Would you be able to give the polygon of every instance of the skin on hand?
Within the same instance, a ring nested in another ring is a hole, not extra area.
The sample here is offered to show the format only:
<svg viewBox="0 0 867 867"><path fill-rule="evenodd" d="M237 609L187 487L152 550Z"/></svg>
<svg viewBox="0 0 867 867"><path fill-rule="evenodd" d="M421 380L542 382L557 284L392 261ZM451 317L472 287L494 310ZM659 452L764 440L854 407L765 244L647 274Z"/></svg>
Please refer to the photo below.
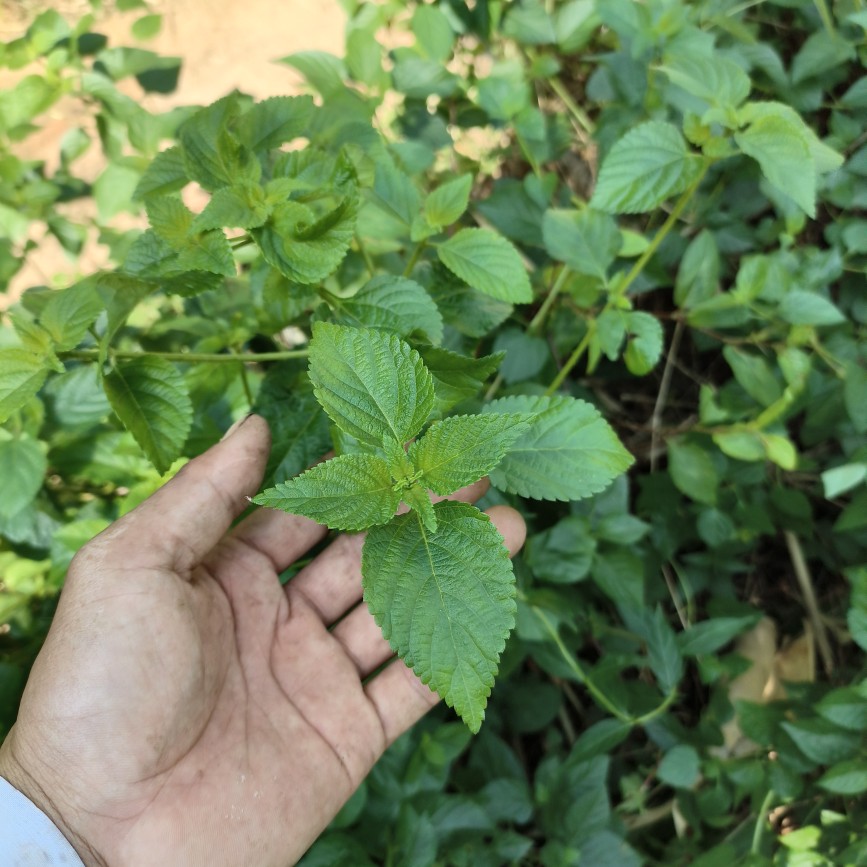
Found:
<svg viewBox="0 0 867 867"><path fill-rule="evenodd" d="M389 745L439 700L399 659L364 684L363 680L394 656L361 600L360 556L363 536L340 536L283 588L277 576L324 537L326 530L306 518L259 509L230 532L230 525L260 486L271 442L266 421L252 415L220 443L193 461L159 491L84 547L73 560L50 632L29 678L17 722L0 750L0 774L48 813L88 865L184 865L282 867L297 860L326 826ZM488 511L513 555L523 543L526 529L517 511L496 506ZM480 498L487 484L482 481L452 496L470 502Z"/></svg>

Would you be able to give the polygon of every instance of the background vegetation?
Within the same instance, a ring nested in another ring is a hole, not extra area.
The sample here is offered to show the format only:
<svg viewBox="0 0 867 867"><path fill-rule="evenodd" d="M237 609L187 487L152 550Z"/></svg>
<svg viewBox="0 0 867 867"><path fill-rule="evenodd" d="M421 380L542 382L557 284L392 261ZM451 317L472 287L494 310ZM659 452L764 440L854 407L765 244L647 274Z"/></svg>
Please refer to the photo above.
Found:
<svg viewBox="0 0 867 867"><path fill-rule="evenodd" d="M313 97L258 104L238 95L195 117L193 108L152 115L126 93L125 81L159 93L176 86L178 60L104 43L89 17L74 23L49 10L0 52L18 82L0 94L0 283L7 284L48 234L75 256L94 230L116 268L68 287L35 286L10 302L0 330L0 625L0 735L12 724L25 675L45 633L66 566L79 546L154 490L186 458L201 452L252 405L269 418L276 437L267 483L296 475L335 443L307 383L303 353L313 320L368 325L399 333L439 361L450 407L477 412L492 398L559 391L595 403L636 459L629 473L595 496L555 504L490 493L521 508L531 529L527 547L517 562L518 614L480 735L474 736L443 707L395 745L304 861L308 865L866 864L867 696L863 650L867 648L867 369L863 342L867 253L867 11L859 0L700 0L347 2L346 57L303 51L284 60L303 74ZM195 187L217 193L252 167L249 151L268 174L292 176L317 218L306 258L282 260L252 199L221 211ZM27 159L27 140L59 99L76 99L96 126L71 129L51 164ZM76 162L93 147L107 160L95 184L76 177ZM302 137L308 157L262 156ZM121 228L116 217L146 210L150 227ZM420 288L388 295L401 275ZM138 35L159 23L142 8ZM124 400L119 381L152 404ZM178 208L180 190L194 213Z"/></svg>

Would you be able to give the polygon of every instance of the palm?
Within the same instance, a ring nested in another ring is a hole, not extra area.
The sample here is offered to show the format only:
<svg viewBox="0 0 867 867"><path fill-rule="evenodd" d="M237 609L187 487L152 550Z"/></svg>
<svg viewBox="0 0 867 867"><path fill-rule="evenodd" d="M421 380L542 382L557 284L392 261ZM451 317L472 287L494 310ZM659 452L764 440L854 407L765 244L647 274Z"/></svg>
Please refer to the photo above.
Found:
<svg viewBox="0 0 867 867"><path fill-rule="evenodd" d="M197 460L152 499L89 545L73 564L53 628L31 677L16 727L2 749L0 771L36 800L52 798L48 811L91 863L285 866L298 858L358 785L385 747L436 700L399 661L364 683L392 654L360 600L359 537L341 537L282 589L277 574L322 537L323 530L305 519L259 511L220 541L225 528L259 484L269 441L264 423L254 417L231 439ZM501 512L507 538L522 535L514 516Z"/></svg>

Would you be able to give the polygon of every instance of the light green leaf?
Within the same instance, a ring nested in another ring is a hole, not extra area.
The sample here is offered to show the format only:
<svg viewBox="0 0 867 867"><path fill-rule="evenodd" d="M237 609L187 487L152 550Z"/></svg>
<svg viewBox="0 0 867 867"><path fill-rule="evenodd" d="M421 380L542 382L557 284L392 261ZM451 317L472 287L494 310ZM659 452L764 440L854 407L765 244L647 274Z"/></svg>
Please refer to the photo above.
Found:
<svg viewBox="0 0 867 867"><path fill-rule="evenodd" d="M591 202L591 207L611 213L638 213L654 210L671 195L681 192L692 180L697 159L690 156L681 133L672 124L650 120L632 129L614 145L603 163Z"/></svg>
<svg viewBox="0 0 867 867"><path fill-rule="evenodd" d="M500 300L516 303L529 303L533 296L528 276L518 252L511 243L491 230L476 228L467 228L461 230L449 239L437 246L438 256L446 267L471 287Z"/></svg>
<svg viewBox="0 0 867 867"><path fill-rule="evenodd" d="M695 96L710 104L724 109L738 107L749 95L751 84L749 77L737 63L717 53L706 54L690 53L677 53L667 58L661 69L673 83Z"/></svg>
<svg viewBox="0 0 867 867"><path fill-rule="evenodd" d="M89 328L104 308L103 302L91 280L84 280L63 290L52 293L40 317L40 324L49 332L57 350L63 351L73 349L83 338Z"/></svg>
<svg viewBox="0 0 867 867"><path fill-rule="evenodd" d="M252 229L251 233L261 249L265 259L291 280L305 284L316 283L335 271L345 256L353 237L358 207L357 193L351 193L338 201L332 209L317 219L311 207L296 201L285 201L276 206L270 218L262 227Z"/></svg>
<svg viewBox="0 0 867 867"><path fill-rule="evenodd" d="M256 504L304 516L337 530L356 531L387 522L394 516L401 498L395 490L388 466L382 458L366 454L345 454L317 465L295 478L279 484L252 498Z"/></svg>
<svg viewBox="0 0 867 867"><path fill-rule="evenodd" d="M340 94L345 88L344 82L348 77L345 65L341 59L332 54L323 51L312 50L296 52L279 60L297 70L316 91L326 98Z"/></svg>
<svg viewBox="0 0 867 867"><path fill-rule="evenodd" d="M798 461L796 448L789 438L782 435L762 432L760 436L768 459L782 468L790 471L795 469Z"/></svg>
<svg viewBox="0 0 867 867"><path fill-rule="evenodd" d="M713 440L723 453L736 459L750 462L764 460L766 456L766 451L760 435L754 431L746 431L733 430L717 433L712 435Z"/></svg>
<svg viewBox="0 0 867 867"><path fill-rule="evenodd" d="M680 491L695 501L711 505L717 502L717 491L720 479L715 464L709 451L698 444L674 439L668 442L668 469L673 482Z"/></svg>
<svg viewBox="0 0 867 867"><path fill-rule="evenodd" d="M439 528L434 535L426 532L413 512L396 518L387 525L370 530L365 542L362 559L364 598L383 634L400 657L461 716L473 733L479 730L505 641L514 624L516 611L514 581L506 547L488 517L471 505L446 500L434 506Z"/></svg>
<svg viewBox="0 0 867 867"><path fill-rule="evenodd" d="M650 372L657 364L662 354L664 334L660 323L653 315L640 311L636 311L626 314L626 329L628 337L624 354L624 361L629 371L636 376L643 376Z"/></svg>
<svg viewBox="0 0 867 867"><path fill-rule="evenodd" d="M843 730L821 718L808 718L794 721L784 721L780 725L792 739L803 754L812 761L822 764L827 764L852 758L860 749L860 735Z"/></svg>
<svg viewBox="0 0 867 867"><path fill-rule="evenodd" d="M149 40L157 36L161 30L162 24L163 16L159 14L148 14L139 18L132 24L131 31L134 38L143 41Z"/></svg>
<svg viewBox="0 0 867 867"><path fill-rule="evenodd" d="M518 414L486 414L484 415L454 416L432 425L422 437L410 446L409 456L415 467L423 473L421 481L436 493L445 496L480 479L496 466L517 438L528 430L529 416Z"/></svg>
<svg viewBox="0 0 867 867"><path fill-rule="evenodd" d="M824 471L821 475L824 490L824 494L827 499L833 499L851 490L861 484L867 476L867 464L861 463L849 463Z"/></svg>
<svg viewBox="0 0 867 867"><path fill-rule="evenodd" d="M253 228L261 226L266 222L270 211L266 198L264 189L258 184L247 182L219 189L213 195L203 211L192 220L190 228L194 233L226 227Z"/></svg>
<svg viewBox="0 0 867 867"><path fill-rule="evenodd" d="M555 259L564 263L577 273L594 276L606 281L608 267L614 262L622 245L622 238L616 223L610 215L590 209L581 211L561 209L550 209L545 212L543 223L543 234L546 250Z"/></svg>
<svg viewBox="0 0 867 867"><path fill-rule="evenodd" d="M314 324L309 353L310 366L309 370L317 398L334 423L343 431L368 444L378 446L388 438L404 443L420 432L434 405L433 380L417 352L398 337L369 329L353 328L319 322Z"/></svg>
<svg viewBox="0 0 867 867"><path fill-rule="evenodd" d="M185 381L175 366L163 359L152 357L144 357L118 363L104 379L104 388L114 411L159 472L163 474L180 455L192 424L193 411Z"/></svg>
<svg viewBox="0 0 867 867"><path fill-rule="evenodd" d="M438 528L438 522L432 501L427 489L418 482L401 492L401 498L419 517L426 531L434 534Z"/></svg>
<svg viewBox="0 0 867 867"><path fill-rule="evenodd" d="M782 116L768 115L755 120L744 130L735 134L735 140L743 152L758 162L764 176L772 186L789 197L811 217L815 217L815 206L817 179L815 165L806 139L801 133L799 126Z"/></svg>
<svg viewBox="0 0 867 867"><path fill-rule="evenodd" d="M791 290L783 298L778 308L781 318L793 325L826 326L840 324L846 321L845 315L828 299L818 294L803 290Z"/></svg>
<svg viewBox="0 0 867 867"><path fill-rule="evenodd" d="M485 382L499 367L503 359L503 352L477 358L468 357L438 347L426 346L419 349L423 361L433 377L436 400L435 408L440 413L444 413L460 403L477 395Z"/></svg>
<svg viewBox="0 0 867 867"><path fill-rule="evenodd" d="M505 358L500 368L500 373L507 384L529 380L537 376L551 357L551 349L547 341L520 328L503 328L497 335L493 347L496 352L505 352Z"/></svg>
<svg viewBox="0 0 867 867"><path fill-rule="evenodd" d="M14 348L0 349L0 423L5 422L11 414L26 404L41 388L49 372L49 367L45 358L24 349Z"/></svg>
<svg viewBox="0 0 867 867"><path fill-rule="evenodd" d="M861 794L867 791L867 761L857 759L835 764L817 781L817 785L826 790L835 794L850 796Z"/></svg>
<svg viewBox="0 0 867 867"><path fill-rule="evenodd" d="M455 35L447 17L437 6L421 4L416 7L411 20L411 27L417 41L418 46L430 60L443 63L450 58L455 40Z"/></svg>
<svg viewBox="0 0 867 867"><path fill-rule="evenodd" d="M512 396L493 401L485 405L483 413L531 413L535 415L528 431L513 444L501 462L490 474L492 484L501 490L537 499L556 500L578 500L604 490L614 478L624 472L635 460L622 445L614 432L591 404L565 396Z"/></svg>
<svg viewBox="0 0 867 867"><path fill-rule="evenodd" d="M856 57L856 49L852 42L836 34L829 33L823 29L819 29L808 37L794 58L791 70L793 84L798 84L807 79L819 75L846 63Z"/></svg>
<svg viewBox="0 0 867 867"><path fill-rule="evenodd" d="M657 769L657 776L663 782L676 788L690 789L698 780L700 771L700 757L694 747L687 745L681 744L673 747L664 756Z"/></svg>
<svg viewBox="0 0 867 867"><path fill-rule="evenodd" d="M42 486L48 463L39 441L25 435L14 439L4 431L0 431L4 435L0 440L0 476L3 480L3 495L0 499L0 517L8 518L16 514L30 504Z"/></svg>
<svg viewBox="0 0 867 867"><path fill-rule="evenodd" d="M133 194L133 199L142 200L148 196L155 195L160 196L179 191L189 182L182 151L179 147L172 147L157 154L141 177Z"/></svg>
<svg viewBox="0 0 867 867"><path fill-rule="evenodd" d="M442 317L435 303L423 287L414 281L405 278L388 275L381 275L369 281L354 295L348 298L328 297L335 308L335 315L333 320L336 324L359 325L391 332L404 338L418 332L434 345L440 343L443 335L443 324Z"/></svg>
<svg viewBox="0 0 867 867"><path fill-rule="evenodd" d="M846 378L844 384L844 400L847 412L856 430L860 433L867 433L867 402L864 398L867 393L867 370L853 363L846 366Z"/></svg>
<svg viewBox="0 0 867 867"><path fill-rule="evenodd" d="M825 719L844 729L852 731L867 731L867 686L862 682L858 687L845 687L832 690L824 695L816 706L816 711Z"/></svg>
<svg viewBox="0 0 867 867"><path fill-rule="evenodd" d="M453 180L441 185L426 196L423 207L423 213L428 223L433 227L438 229L450 225L460 218L467 207L472 186L472 176L467 173Z"/></svg>
<svg viewBox="0 0 867 867"><path fill-rule="evenodd" d="M675 285L674 296L675 303L681 308L688 309L714 296L717 291L721 267L719 251L714 234L706 228L695 236L686 249L680 262Z"/></svg>
<svg viewBox="0 0 867 867"><path fill-rule="evenodd" d="M253 152L259 152L277 148L283 144L299 137L308 135L314 108L313 99L309 96L279 96L266 99L257 103L239 118L236 129L236 134L243 145Z"/></svg>
<svg viewBox="0 0 867 867"><path fill-rule="evenodd" d="M731 368L736 380L751 397L763 406L769 406L782 396L782 387L774 375L772 367L759 355L746 352L734 346L726 346L723 351L725 359Z"/></svg>

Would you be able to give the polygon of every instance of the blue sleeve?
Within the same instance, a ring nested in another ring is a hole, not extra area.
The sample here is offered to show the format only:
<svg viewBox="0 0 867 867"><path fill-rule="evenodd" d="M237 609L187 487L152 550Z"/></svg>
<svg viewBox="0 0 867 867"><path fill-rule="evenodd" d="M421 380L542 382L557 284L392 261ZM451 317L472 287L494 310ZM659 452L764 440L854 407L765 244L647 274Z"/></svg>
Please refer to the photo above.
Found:
<svg viewBox="0 0 867 867"><path fill-rule="evenodd" d="M0 867L83 867L83 863L73 848L49 818L33 803L4 779L0 777Z"/></svg>

